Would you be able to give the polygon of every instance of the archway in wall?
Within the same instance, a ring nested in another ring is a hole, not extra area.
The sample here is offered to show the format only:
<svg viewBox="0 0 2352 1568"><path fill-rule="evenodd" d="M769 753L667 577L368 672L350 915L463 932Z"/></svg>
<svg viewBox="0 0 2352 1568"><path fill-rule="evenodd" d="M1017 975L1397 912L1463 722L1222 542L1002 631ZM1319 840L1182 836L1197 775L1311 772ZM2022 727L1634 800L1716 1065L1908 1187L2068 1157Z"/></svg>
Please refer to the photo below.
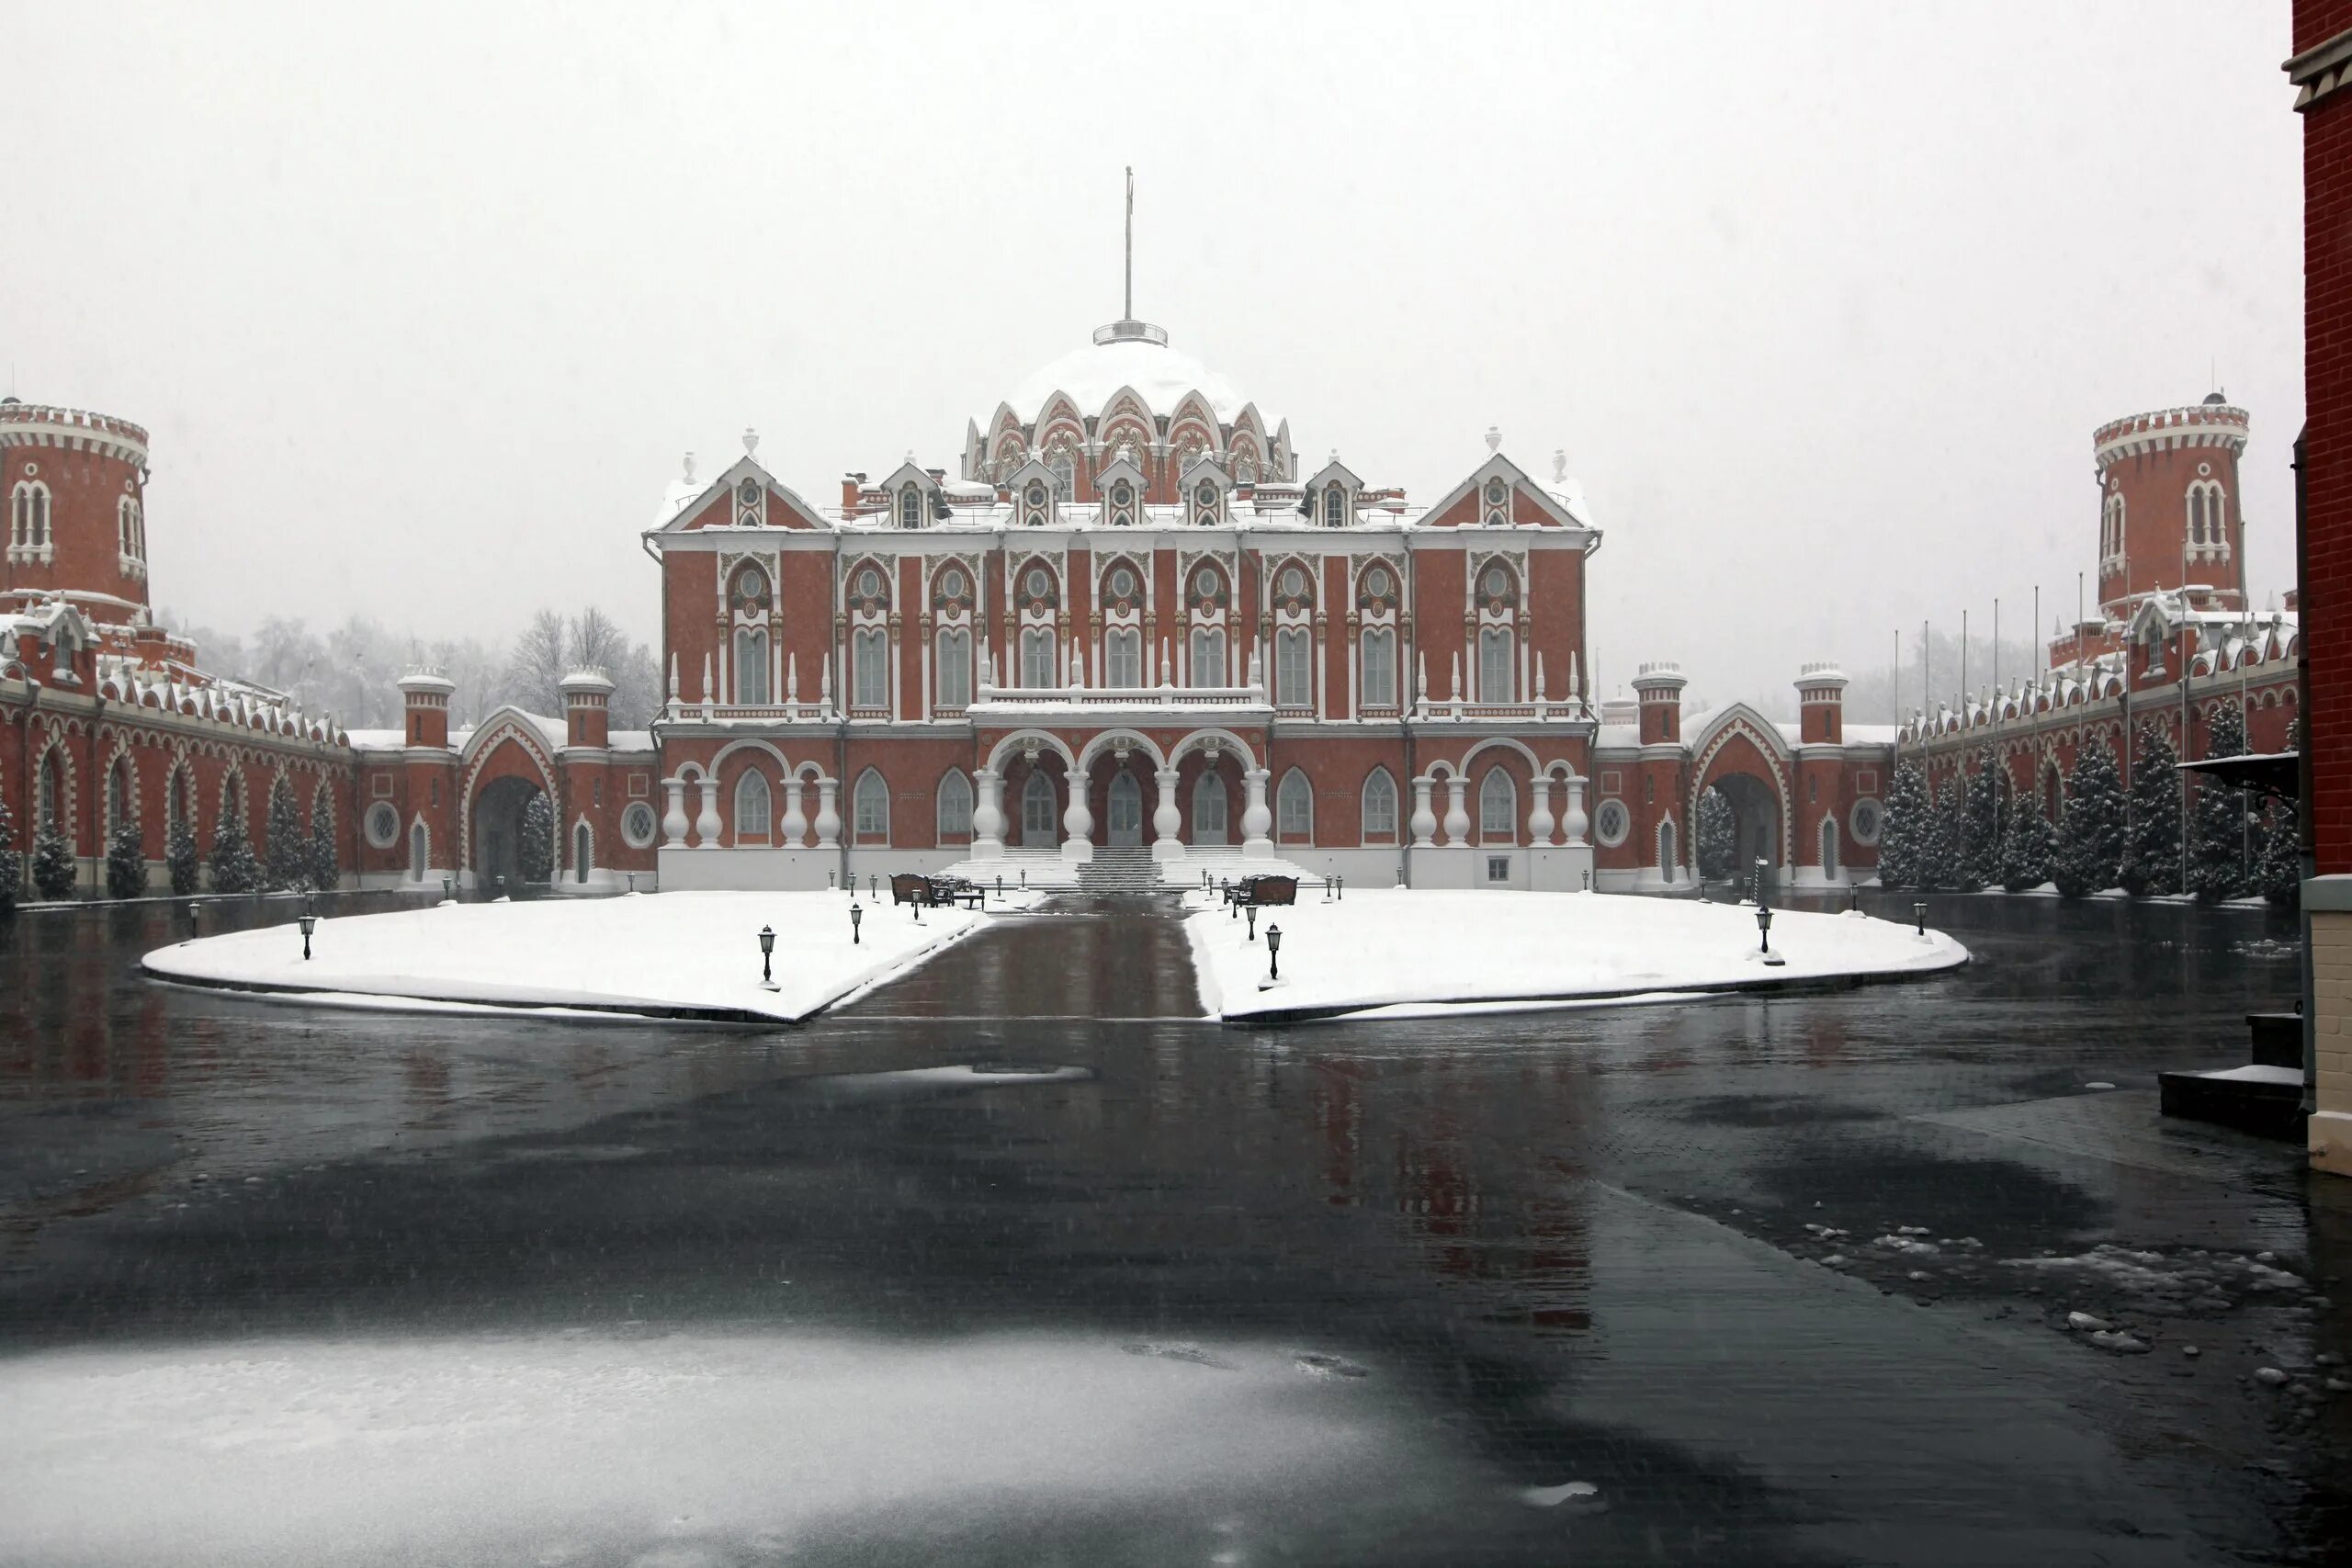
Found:
<svg viewBox="0 0 2352 1568"><path fill-rule="evenodd" d="M532 800L544 793L537 784L515 776L497 779L482 789L474 803L472 836L475 871L482 887L494 892L502 877L511 891L523 886L521 851L524 818Z"/></svg>
<svg viewBox="0 0 2352 1568"><path fill-rule="evenodd" d="M1090 838L1099 845L1114 848L1140 847L1149 840L1149 819L1156 791L1151 757L1138 750L1131 750L1123 761L1114 752L1100 753L1091 762L1087 782L1089 810L1094 825Z"/></svg>
<svg viewBox="0 0 2352 1568"><path fill-rule="evenodd" d="M1035 762L1017 755L1007 762L1002 787L1005 842L1013 849L1053 850L1062 841L1062 814L1066 802L1061 777L1065 766L1057 754L1042 750Z"/></svg>
<svg viewBox="0 0 2352 1568"><path fill-rule="evenodd" d="M1770 784L1746 773L1726 773L1713 779L1704 794L1719 794L1731 814L1731 879L1741 882L1749 876L1758 857L1777 870L1781 864L1778 793Z"/></svg>
<svg viewBox="0 0 2352 1568"><path fill-rule="evenodd" d="M1247 800L1241 761L1230 750L1221 750L1213 757L1196 751L1186 755L1180 764L1179 804L1185 842L1197 847L1220 848L1237 845L1242 840L1241 821Z"/></svg>
<svg viewBox="0 0 2352 1568"><path fill-rule="evenodd" d="M1697 874L1702 881L1719 882L1733 879L1740 868L1736 810L1727 794L1712 784L1700 795L1695 821L1694 847Z"/></svg>

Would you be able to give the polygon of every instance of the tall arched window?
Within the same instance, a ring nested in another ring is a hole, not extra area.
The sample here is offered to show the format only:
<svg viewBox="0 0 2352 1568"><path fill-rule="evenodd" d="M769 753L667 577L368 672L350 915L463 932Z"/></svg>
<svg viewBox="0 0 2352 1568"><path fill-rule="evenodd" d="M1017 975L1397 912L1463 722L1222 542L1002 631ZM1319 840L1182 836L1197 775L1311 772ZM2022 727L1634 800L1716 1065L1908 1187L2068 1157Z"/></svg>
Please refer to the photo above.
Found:
<svg viewBox="0 0 2352 1568"><path fill-rule="evenodd" d="M1051 776L1042 770L1033 770L1024 784L1022 796L1022 847L1052 849L1057 846L1057 795Z"/></svg>
<svg viewBox="0 0 2352 1568"><path fill-rule="evenodd" d="M1479 652L1477 701L1489 704L1509 703L1515 700L1515 664L1513 634L1508 628L1489 626L1479 634Z"/></svg>
<svg viewBox="0 0 2352 1568"><path fill-rule="evenodd" d="M1359 701L1362 706L1385 709L1396 705L1396 634L1392 629L1375 627L1364 630L1361 635L1362 674Z"/></svg>
<svg viewBox="0 0 2352 1568"><path fill-rule="evenodd" d="M771 701L769 640L766 631L746 627L736 633L734 655L734 674L738 703L746 705L765 705Z"/></svg>
<svg viewBox="0 0 2352 1568"><path fill-rule="evenodd" d="M942 780L936 793L936 825L938 840L943 844L967 844L971 839L974 798L971 784L959 770L951 770Z"/></svg>
<svg viewBox="0 0 2352 1568"><path fill-rule="evenodd" d="M1052 475L1055 499L1066 503L1073 501L1075 496L1074 484L1075 466L1072 455L1067 447L1059 447L1055 450L1049 458L1048 467Z"/></svg>
<svg viewBox="0 0 2352 1568"><path fill-rule="evenodd" d="M588 881L593 857L593 835L588 824L584 820L575 826L573 850L575 882L584 885Z"/></svg>
<svg viewBox="0 0 2352 1568"><path fill-rule="evenodd" d="M910 483L900 492L899 510L899 525L906 529L916 529L922 527L922 495L920 487Z"/></svg>
<svg viewBox="0 0 2352 1568"><path fill-rule="evenodd" d="M117 761L109 772L107 790L106 815L107 833L111 836L135 818L135 797L129 760L125 758Z"/></svg>
<svg viewBox="0 0 2352 1568"><path fill-rule="evenodd" d="M1324 521L1328 527L1341 527L1346 520L1346 495L1344 488L1336 482L1326 488L1324 502Z"/></svg>
<svg viewBox="0 0 2352 1568"><path fill-rule="evenodd" d="M766 843L770 833L772 810L772 793L764 778L755 771L745 773L739 781L735 794L735 842L740 846Z"/></svg>
<svg viewBox="0 0 2352 1568"><path fill-rule="evenodd" d="M1114 628L1106 634L1106 685L1116 688L1134 688L1143 686L1141 631L1136 628Z"/></svg>
<svg viewBox="0 0 2352 1568"><path fill-rule="evenodd" d="M1198 687L1215 687L1227 685L1226 638L1222 628L1200 627L1192 632L1189 673L1191 686Z"/></svg>
<svg viewBox="0 0 2352 1568"><path fill-rule="evenodd" d="M1670 883L1676 880L1678 869L1677 835L1675 825L1671 818L1664 818L1658 825L1657 840L1658 871L1663 880Z"/></svg>
<svg viewBox="0 0 2352 1568"><path fill-rule="evenodd" d="M1481 784L1479 793L1479 831L1482 843L1510 843L1516 840L1516 794L1513 781L1502 768L1498 767L1488 771Z"/></svg>
<svg viewBox="0 0 2352 1568"><path fill-rule="evenodd" d="M1306 707L1313 705L1311 633L1305 626L1277 631L1275 638L1276 666L1276 703L1283 706Z"/></svg>
<svg viewBox="0 0 2352 1568"><path fill-rule="evenodd" d="M887 632L877 627L856 631L853 636L854 668L853 705L863 708L885 708L888 704Z"/></svg>
<svg viewBox="0 0 2352 1568"><path fill-rule="evenodd" d="M1061 684L1056 664L1056 637L1051 627L1033 626L1023 629L1021 638L1022 673L1021 684L1024 689L1042 689L1053 688Z"/></svg>
<svg viewBox="0 0 2352 1568"><path fill-rule="evenodd" d="M1395 780L1385 767L1376 767L1365 781L1363 801L1363 838L1366 843L1395 843L1397 832L1398 797Z"/></svg>
<svg viewBox="0 0 2352 1568"><path fill-rule="evenodd" d="M63 831L64 792L61 764L55 751L45 754L40 765L37 782L35 829Z"/></svg>
<svg viewBox="0 0 2352 1568"><path fill-rule="evenodd" d="M1834 880L1839 876L1839 838L1838 826L1834 818L1825 817L1820 825L1820 862L1824 877Z"/></svg>
<svg viewBox="0 0 2352 1568"><path fill-rule="evenodd" d="M888 784L877 771L870 768L859 777L854 793L854 832L859 842L888 843L889 824L889 796Z"/></svg>
<svg viewBox="0 0 2352 1568"><path fill-rule="evenodd" d="M1196 780L1192 798L1193 842L1196 845L1221 846L1228 842L1228 795L1225 780L1213 769L1203 771Z"/></svg>
<svg viewBox="0 0 2352 1568"><path fill-rule="evenodd" d="M935 680L937 705L945 708L959 708L968 705L971 699L972 673L972 634L968 629L954 628L941 631L936 638Z"/></svg>
<svg viewBox="0 0 2352 1568"><path fill-rule="evenodd" d="M421 883L427 869L429 857L429 841L427 829L423 821L413 824L410 839L410 880Z"/></svg>
<svg viewBox="0 0 2352 1568"><path fill-rule="evenodd" d="M1312 788L1303 771L1294 768L1283 776L1277 794L1277 833L1283 840L1305 841L1312 839Z"/></svg>

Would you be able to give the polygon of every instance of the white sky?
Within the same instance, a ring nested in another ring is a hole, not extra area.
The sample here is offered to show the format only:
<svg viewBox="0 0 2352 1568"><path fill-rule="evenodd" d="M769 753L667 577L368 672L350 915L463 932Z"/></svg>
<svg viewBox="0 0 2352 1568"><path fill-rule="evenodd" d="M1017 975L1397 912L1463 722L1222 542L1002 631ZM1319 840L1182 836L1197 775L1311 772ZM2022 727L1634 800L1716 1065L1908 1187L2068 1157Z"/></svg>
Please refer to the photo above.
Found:
<svg viewBox="0 0 2352 1568"><path fill-rule="evenodd" d="M2219 379L2255 419L2244 475L2256 603L2292 580L2290 441L2301 417L2300 128L2278 63L2290 51L2285 4L1275 6L1036 9L991 6L403 6L362 24L334 6L9 6L5 125L18 164L0 238L0 348L22 397L118 412L152 429L151 544L158 600L201 622L246 626L275 611L503 637L532 607L600 602L649 639L659 630L654 572L636 539L689 447L711 474L755 424L764 462L821 506L845 469L955 464L967 421L1118 310L1121 165L1138 169L1136 309L1291 426L1310 468L1335 446L1356 471L1429 502L1481 460L1488 423L1532 472L1565 445L1610 536L1593 566L1595 662L1612 689L1639 659L1680 658L1706 696L1777 693L1806 658L1884 669L1895 630L2003 608L2010 630L2041 584L2047 626L2096 547L2089 433L2108 417L2197 400Z"/></svg>

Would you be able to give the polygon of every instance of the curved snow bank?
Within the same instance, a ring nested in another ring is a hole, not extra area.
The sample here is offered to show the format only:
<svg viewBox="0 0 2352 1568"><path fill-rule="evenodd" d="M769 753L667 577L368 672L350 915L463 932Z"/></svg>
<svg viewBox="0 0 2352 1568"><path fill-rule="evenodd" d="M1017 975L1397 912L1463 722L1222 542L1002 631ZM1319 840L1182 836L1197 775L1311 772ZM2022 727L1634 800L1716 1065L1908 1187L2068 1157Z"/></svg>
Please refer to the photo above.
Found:
<svg viewBox="0 0 2352 1568"><path fill-rule="evenodd" d="M1245 922L1194 898L1189 931L1205 1010L1230 1022L1298 1021L1383 1008L1392 1018L1455 1010L1494 1011L1498 1003L1566 1006L1650 1001L1695 993L1851 982L1936 972L1967 963L1968 950L1948 936L1859 915L1774 910L1770 948L1782 965L1763 964L1753 908L1605 895L1381 890L1354 892L1328 905L1303 892L1299 905L1258 911L1259 942L1248 943ZM1266 931L1282 928L1281 978L1269 984Z"/></svg>
<svg viewBox="0 0 2352 1568"><path fill-rule="evenodd" d="M353 1005L356 998L437 1010L458 1006L717 1021L797 1021L908 969L982 925L987 916L961 908L927 908L919 926L907 907L865 906L861 942L853 944L848 898L838 893L711 892L458 905L318 920L307 963L298 926L284 924L186 942L146 953L142 967L153 977L327 1005ZM774 991L762 987L758 933L763 925L775 928Z"/></svg>

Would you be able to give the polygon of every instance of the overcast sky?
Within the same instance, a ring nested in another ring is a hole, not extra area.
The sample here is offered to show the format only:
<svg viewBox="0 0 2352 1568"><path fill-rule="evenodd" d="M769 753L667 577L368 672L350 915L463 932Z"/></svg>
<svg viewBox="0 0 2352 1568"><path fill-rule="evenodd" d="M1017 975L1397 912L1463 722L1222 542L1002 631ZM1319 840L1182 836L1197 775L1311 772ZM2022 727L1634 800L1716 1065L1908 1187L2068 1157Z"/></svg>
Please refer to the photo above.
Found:
<svg viewBox="0 0 2352 1568"><path fill-rule="evenodd" d="M2106 418L2198 400L2218 380L2254 416L2243 484L2256 603L2292 581L2290 442L2301 418L2300 128L2284 77L2289 7L2268 4L1387 6L662 6L404 5L357 23L337 6L9 5L6 123L17 162L0 232L0 327L18 396L119 413L152 430L151 551L158 602L211 625L364 612L430 635L504 635L531 607L598 602L650 639L659 603L639 537L688 448L713 473L756 425L763 461L813 502L834 504L843 469L956 464L967 421L1119 310L1121 165L1137 167L1136 307L1292 429L1310 469L1333 447L1363 477L1430 501L1483 459L1486 427L1536 473L1565 446L1608 535L1592 574L1595 663L1611 689L1642 659L1679 658L1709 697L1783 690L1802 659L1884 669L1896 630L1974 615L2068 612L2097 541L2089 434Z"/></svg>

